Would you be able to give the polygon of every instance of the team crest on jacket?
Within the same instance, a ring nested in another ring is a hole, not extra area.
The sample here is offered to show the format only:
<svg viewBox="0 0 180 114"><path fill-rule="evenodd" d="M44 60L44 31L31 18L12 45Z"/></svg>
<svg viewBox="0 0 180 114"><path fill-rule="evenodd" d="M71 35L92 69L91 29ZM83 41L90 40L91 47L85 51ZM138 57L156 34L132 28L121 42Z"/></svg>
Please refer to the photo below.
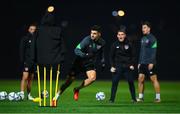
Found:
<svg viewBox="0 0 180 114"><path fill-rule="evenodd" d="M129 49L129 45L124 45L124 47L126 50Z"/></svg>
<svg viewBox="0 0 180 114"><path fill-rule="evenodd" d="M93 45L89 45L90 49L92 46Z"/></svg>
<svg viewBox="0 0 180 114"><path fill-rule="evenodd" d="M115 47L118 49L119 47L120 46Z"/></svg>
<svg viewBox="0 0 180 114"><path fill-rule="evenodd" d="M145 42L145 43L149 43L149 42L148 38Z"/></svg>
<svg viewBox="0 0 180 114"><path fill-rule="evenodd" d="M31 43L31 40L29 40L29 43Z"/></svg>
<svg viewBox="0 0 180 114"><path fill-rule="evenodd" d="M97 45L97 49L100 49L101 47L101 45Z"/></svg>

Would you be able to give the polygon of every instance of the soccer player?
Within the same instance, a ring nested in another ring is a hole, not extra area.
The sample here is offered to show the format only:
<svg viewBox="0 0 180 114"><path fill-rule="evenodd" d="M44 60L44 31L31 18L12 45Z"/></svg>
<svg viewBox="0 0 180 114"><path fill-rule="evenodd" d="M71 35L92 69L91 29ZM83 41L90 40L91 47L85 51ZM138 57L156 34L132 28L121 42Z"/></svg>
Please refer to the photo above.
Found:
<svg viewBox="0 0 180 114"><path fill-rule="evenodd" d="M77 75L81 73L86 73L87 78L77 87L74 88L74 100L78 101L78 97L80 89L84 88L93 83L96 79L96 72L95 65L96 59L98 56L98 54L101 58L101 64L103 68L105 66L104 61L104 54L103 49L105 45L105 41L101 38L101 27L97 25L94 25L91 29L91 31L90 36L85 37L77 46L74 51L76 56L76 57L73 63L70 71L68 74L66 82L61 86L59 91L54 98L54 100L57 100L59 96L60 95L64 92L67 87L72 83L76 76Z"/></svg>
<svg viewBox="0 0 180 114"><path fill-rule="evenodd" d="M112 103L114 102L117 90L118 83L120 79L120 77L125 76L128 82L129 86L129 88L131 95L132 102L136 102L135 90L134 81L134 74L133 72L135 68L134 69L135 59L134 50L131 48L133 48L131 43L129 41L126 36L126 30L125 26L121 26L117 33L117 41L114 42L111 47L110 56L111 69L109 70L113 73L112 78L112 85L111 92L110 103Z"/></svg>
<svg viewBox="0 0 180 114"><path fill-rule="evenodd" d="M33 36L36 30L36 26L35 24L31 24L28 29L28 33L23 37L22 38L20 44L20 60L22 64L23 62L23 70L21 84L21 90L20 95L23 100L24 98L24 93L25 87L26 85L28 97L26 98L29 100L33 100L33 98L30 93L31 92L31 88L32 82L34 75L34 68L31 62L32 62L31 59L31 54L30 52L32 44Z"/></svg>
<svg viewBox="0 0 180 114"><path fill-rule="evenodd" d="M161 101L160 96L160 87L159 83L157 79L156 64L156 55L157 45L157 41L154 35L152 34L151 33L151 26L149 22L146 21L142 23L142 32L144 36L142 37L141 42L141 46L139 60L138 68L139 72L138 82L139 98L138 97L137 101L143 101L144 95L144 84L145 76L151 77L150 78L153 84L155 91L156 95L155 100L155 102L159 102Z"/></svg>

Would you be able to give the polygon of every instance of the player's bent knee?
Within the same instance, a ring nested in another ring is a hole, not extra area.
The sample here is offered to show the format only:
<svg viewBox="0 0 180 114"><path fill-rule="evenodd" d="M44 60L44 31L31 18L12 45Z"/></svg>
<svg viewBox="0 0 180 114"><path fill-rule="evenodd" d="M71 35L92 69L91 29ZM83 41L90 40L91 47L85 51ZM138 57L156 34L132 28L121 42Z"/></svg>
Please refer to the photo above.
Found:
<svg viewBox="0 0 180 114"><path fill-rule="evenodd" d="M92 76L89 78L91 81L92 82L96 80L96 76Z"/></svg>
<svg viewBox="0 0 180 114"><path fill-rule="evenodd" d="M139 83L143 83L144 81L144 77L139 77L138 80Z"/></svg>

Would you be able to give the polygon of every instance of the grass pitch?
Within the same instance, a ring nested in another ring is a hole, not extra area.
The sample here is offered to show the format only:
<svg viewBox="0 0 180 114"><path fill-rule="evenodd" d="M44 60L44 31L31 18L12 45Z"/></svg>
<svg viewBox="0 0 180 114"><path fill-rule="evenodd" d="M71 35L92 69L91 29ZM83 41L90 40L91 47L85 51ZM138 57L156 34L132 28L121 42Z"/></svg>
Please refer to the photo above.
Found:
<svg viewBox="0 0 180 114"><path fill-rule="evenodd" d="M128 85L126 81L120 81L115 102L113 104L108 102L110 96L111 82L112 81L97 81L88 87L81 90L80 92L79 99L78 101L74 101L73 98L73 88L81 83L82 82L76 80L63 94L60 98L58 102L58 106L54 108L48 107L39 107L38 104L31 101L26 100L22 101L12 101L6 100L0 101L0 113L180 113L180 82L177 81L175 82L160 81L161 89L161 96L162 102L160 103L154 103L154 99L155 95L153 87L151 83L152 82L146 81L145 86L145 98L144 96L145 101L141 103L131 103L131 101L130 94L128 89ZM0 91L13 92L18 92L20 89L20 80L0 80ZM95 94L100 91L101 91L105 92L106 98L105 100L101 101L97 101L95 98ZM31 94L35 97L38 96L37 83L36 79L33 83L33 86ZM136 86L136 94L137 92L137 82L135 82ZM60 85L62 82L61 80Z"/></svg>

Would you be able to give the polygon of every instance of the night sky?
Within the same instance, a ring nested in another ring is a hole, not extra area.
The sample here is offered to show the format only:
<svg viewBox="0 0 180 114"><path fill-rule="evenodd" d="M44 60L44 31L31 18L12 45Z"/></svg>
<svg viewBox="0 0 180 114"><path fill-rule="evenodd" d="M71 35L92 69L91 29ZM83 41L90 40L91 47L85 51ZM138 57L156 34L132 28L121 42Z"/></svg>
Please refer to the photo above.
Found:
<svg viewBox="0 0 180 114"><path fill-rule="evenodd" d="M1 66L0 68L1 72L0 78L13 78L17 79L21 78L20 74L19 49L19 43L21 38L25 33L27 25L33 22L40 23L41 18L44 13L46 9L49 5L55 6L56 22L61 27L63 22L68 25L64 27L65 33L65 40L67 51L68 51L66 56L70 59L66 60L64 69L64 74L66 74L67 70L70 66L74 55L73 52L74 47L87 35L89 35L90 31L90 27L95 24L101 25L103 28L103 38L108 42L106 46L106 72L100 75L98 79L110 79L111 75L109 71L109 63L108 54L110 46L115 39L115 32L116 28L123 24L127 26L128 35L132 37L132 39L137 45L137 51L138 49L139 41L141 37L141 29L140 23L145 20L151 21L152 25L152 33L157 37L158 41L158 45L157 62L159 78L164 79L173 80L180 79L179 64L180 66L180 47L179 42L180 34L179 36L180 16L180 5L177 0L165 1L154 1L116 0L85 0L81 1L77 0L38 0L20 1L14 0L8 1L1 3L1 43L0 48L1 56L0 54ZM120 18L121 17L113 17L111 12L115 10L117 11L121 9L125 11L125 16Z"/></svg>

